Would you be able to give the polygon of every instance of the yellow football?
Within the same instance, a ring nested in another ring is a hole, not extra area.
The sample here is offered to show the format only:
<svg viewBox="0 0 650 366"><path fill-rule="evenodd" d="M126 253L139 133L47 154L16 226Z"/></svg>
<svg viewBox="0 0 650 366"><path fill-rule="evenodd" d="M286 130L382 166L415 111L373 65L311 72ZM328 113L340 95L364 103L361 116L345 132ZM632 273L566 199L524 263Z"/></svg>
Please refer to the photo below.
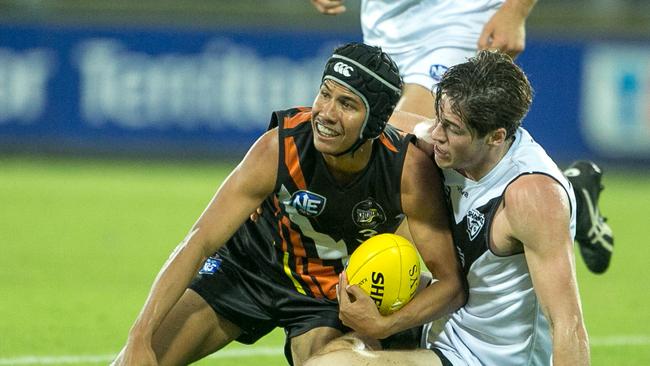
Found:
<svg viewBox="0 0 650 366"><path fill-rule="evenodd" d="M416 248L410 241L403 237L395 234L379 234L365 241L352 253L345 271L348 279L349 284L356 284L368 294L375 302L381 314L387 315L399 309L412 299L418 287L420 279L420 259Z"/></svg>

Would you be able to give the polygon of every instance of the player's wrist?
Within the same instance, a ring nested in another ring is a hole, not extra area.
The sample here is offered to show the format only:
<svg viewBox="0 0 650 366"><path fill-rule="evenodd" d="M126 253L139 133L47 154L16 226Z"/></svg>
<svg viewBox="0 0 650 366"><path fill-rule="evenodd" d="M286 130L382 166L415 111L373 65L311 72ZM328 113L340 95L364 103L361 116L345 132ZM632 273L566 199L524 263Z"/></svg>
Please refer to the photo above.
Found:
<svg viewBox="0 0 650 366"><path fill-rule="evenodd" d="M145 328L136 324L131 329L128 335L127 343L132 344L146 344L151 342L152 336L152 331Z"/></svg>
<svg viewBox="0 0 650 366"><path fill-rule="evenodd" d="M502 7L505 9L510 9L513 13L517 15L521 18L525 20L528 16L532 10L537 1L538 0L509 0L504 3Z"/></svg>
<svg viewBox="0 0 650 366"><path fill-rule="evenodd" d="M399 315L402 311L397 311L397 312L387 315L381 317L381 321L379 326L377 327L379 331L376 338L379 339L384 339L397 333L404 329L402 329L399 327L402 322Z"/></svg>

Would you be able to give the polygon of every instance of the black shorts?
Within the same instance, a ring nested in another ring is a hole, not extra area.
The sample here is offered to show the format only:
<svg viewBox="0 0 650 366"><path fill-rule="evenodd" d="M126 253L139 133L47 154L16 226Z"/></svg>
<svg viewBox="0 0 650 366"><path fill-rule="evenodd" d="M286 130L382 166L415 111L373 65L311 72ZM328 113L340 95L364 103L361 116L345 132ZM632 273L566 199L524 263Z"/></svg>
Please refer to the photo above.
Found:
<svg viewBox="0 0 650 366"><path fill-rule="evenodd" d="M214 310L218 314L239 327L243 332L236 340L245 344L252 344L277 327L284 327L287 340L318 327L330 327L338 329L344 333L349 330L341 322L338 317L338 305L336 301L322 298L315 298L298 293L295 289L279 283L252 262L242 263L232 260L233 256L231 251L220 251L221 253L208 259L189 287L200 295Z"/></svg>

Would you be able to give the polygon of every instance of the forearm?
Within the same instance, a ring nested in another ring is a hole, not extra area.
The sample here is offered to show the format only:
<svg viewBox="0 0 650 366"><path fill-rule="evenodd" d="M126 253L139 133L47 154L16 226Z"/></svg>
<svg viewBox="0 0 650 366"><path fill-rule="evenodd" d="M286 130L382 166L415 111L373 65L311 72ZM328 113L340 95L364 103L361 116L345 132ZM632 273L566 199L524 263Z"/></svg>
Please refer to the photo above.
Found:
<svg viewBox="0 0 650 366"><path fill-rule="evenodd" d="M207 254L198 243L190 243L197 231L195 230L182 242L176 248L165 263L155 279L148 297L129 334L129 340L149 341L165 317L184 292L200 266L207 259Z"/></svg>
<svg viewBox="0 0 650 366"><path fill-rule="evenodd" d="M414 133L414 129L417 124L425 121L429 121L433 123L431 120L426 117L421 115L403 111L395 110L389 119L389 123L395 127L405 132L410 133Z"/></svg>
<svg viewBox="0 0 650 366"><path fill-rule="evenodd" d="M553 364L556 366L583 366L590 365L590 357L588 336L584 327L581 322L572 327L566 326L565 327L555 326L553 330Z"/></svg>
<svg viewBox="0 0 650 366"><path fill-rule="evenodd" d="M460 308L466 302L466 295L460 283L454 280L447 281L437 281L416 294L412 301L396 312L384 318L386 322L383 329L381 338L418 326L442 317Z"/></svg>
<svg viewBox="0 0 650 366"><path fill-rule="evenodd" d="M512 11L512 13L517 15L523 19L526 19L534 7L538 0L506 0L500 9L508 10Z"/></svg>

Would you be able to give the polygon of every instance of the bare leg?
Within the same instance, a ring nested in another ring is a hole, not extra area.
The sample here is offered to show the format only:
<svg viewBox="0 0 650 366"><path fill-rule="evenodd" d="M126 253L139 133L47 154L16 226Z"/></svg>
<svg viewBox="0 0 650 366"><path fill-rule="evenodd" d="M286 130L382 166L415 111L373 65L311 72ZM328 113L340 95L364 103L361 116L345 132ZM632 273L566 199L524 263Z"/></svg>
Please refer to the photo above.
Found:
<svg viewBox="0 0 650 366"><path fill-rule="evenodd" d="M377 340L361 336L361 335L355 332L351 332L335 339L329 343L316 354L320 355L342 350L354 350L359 351L363 350L370 351L382 350L381 343Z"/></svg>
<svg viewBox="0 0 650 366"><path fill-rule="evenodd" d="M217 315L201 296L189 288L172 309L153 336L152 343L153 349L161 366L168 365L186 365L202 358L220 349L235 339L241 334L241 330L229 321Z"/></svg>
<svg viewBox="0 0 650 366"><path fill-rule="evenodd" d="M442 366L441 362L438 357L433 351L427 350L391 351L375 351L361 348L363 349L340 349L328 353L320 354L308 360L303 366L329 366L336 365L381 366L407 365L418 366Z"/></svg>
<svg viewBox="0 0 650 366"><path fill-rule="evenodd" d="M326 327L318 327L291 339L291 347L293 362L294 366L302 366L307 359L321 350L331 341L342 335L342 332L334 328Z"/></svg>

